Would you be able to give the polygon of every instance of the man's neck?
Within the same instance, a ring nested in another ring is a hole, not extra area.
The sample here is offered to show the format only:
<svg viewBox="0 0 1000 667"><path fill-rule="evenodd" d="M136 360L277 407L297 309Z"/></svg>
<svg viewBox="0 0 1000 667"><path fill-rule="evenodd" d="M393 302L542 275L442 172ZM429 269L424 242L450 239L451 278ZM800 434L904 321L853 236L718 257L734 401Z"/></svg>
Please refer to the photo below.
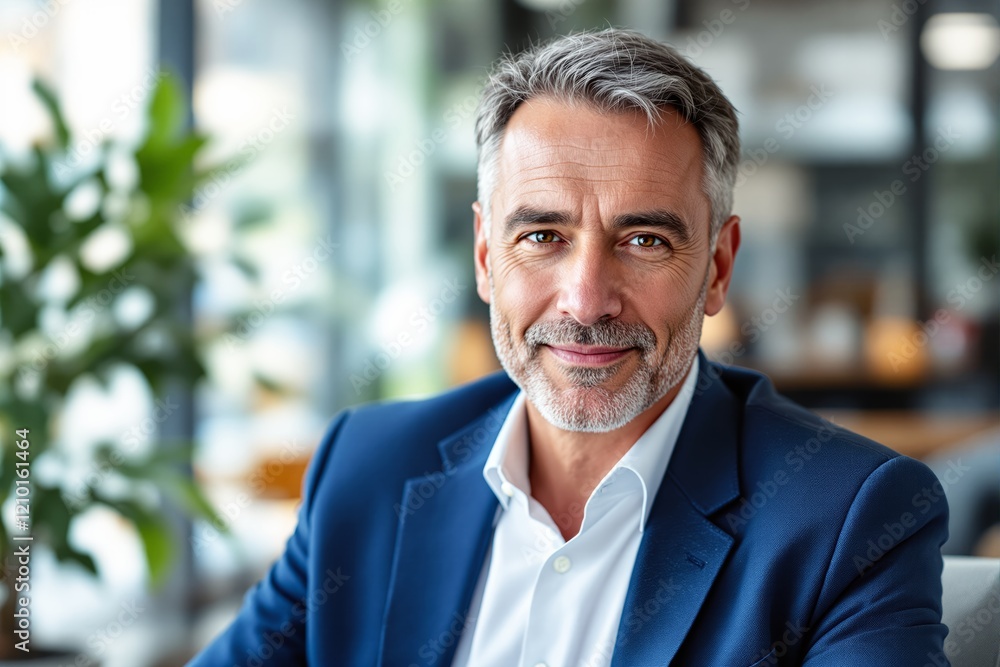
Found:
<svg viewBox="0 0 1000 667"><path fill-rule="evenodd" d="M684 384L683 380L655 403L619 429L603 433L572 432L557 428L544 419L530 401L526 402L529 440L529 478L532 497L546 509L567 541L579 532L582 522L585 504L598 484L622 457L673 401Z"/></svg>

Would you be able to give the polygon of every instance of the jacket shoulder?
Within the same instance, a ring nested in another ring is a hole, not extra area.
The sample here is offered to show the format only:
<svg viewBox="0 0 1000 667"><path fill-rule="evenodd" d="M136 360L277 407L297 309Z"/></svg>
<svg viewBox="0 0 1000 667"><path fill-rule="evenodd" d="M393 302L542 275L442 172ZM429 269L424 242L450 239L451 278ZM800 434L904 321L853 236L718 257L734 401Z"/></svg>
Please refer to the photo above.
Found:
<svg viewBox="0 0 1000 667"><path fill-rule="evenodd" d="M825 419L777 392L768 378L759 372L727 366L722 372L726 384L743 404L743 444L759 456L770 459L777 457L783 459L791 452L802 449L806 451L827 449L827 455L846 464L873 469L891 459L903 456L886 446Z"/></svg>
<svg viewBox="0 0 1000 667"><path fill-rule="evenodd" d="M728 368L722 372L726 384L742 403L739 450L741 503L750 502L761 506L762 513L785 517L794 516L803 524L811 524L824 534L831 525L842 525L850 508L867 497L863 490L874 483L905 506L918 495L933 487L936 478L926 465L825 419L776 392L769 380L759 372ZM887 497L882 498L887 509L892 505Z"/></svg>
<svg viewBox="0 0 1000 667"><path fill-rule="evenodd" d="M500 371L474 381L429 397L375 402L352 408L350 423L351 429L359 429L372 434L405 432L415 427L420 427L422 436L433 438L435 442L464 427L514 393L518 388L504 372Z"/></svg>
<svg viewBox="0 0 1000 667"><path fill-rule="evenodd" d="M475 381L426 398L377 402L349 408L336 419L341 423L335 438L321 446L329 449L330 468L339 471L348 471L353 480L371 479L378 480L402 479L440 469L442 463L438 447L439 442L466 427L514 395L518 387L501 371Z"/></svg>

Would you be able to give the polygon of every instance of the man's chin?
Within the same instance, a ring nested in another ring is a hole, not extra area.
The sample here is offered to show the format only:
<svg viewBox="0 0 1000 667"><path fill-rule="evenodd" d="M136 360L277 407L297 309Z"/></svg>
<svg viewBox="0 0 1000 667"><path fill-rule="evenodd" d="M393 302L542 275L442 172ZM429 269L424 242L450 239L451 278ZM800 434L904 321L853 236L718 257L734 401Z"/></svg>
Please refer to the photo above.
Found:
<svg viewBox="0 0 1000 667"><path fill-rule="evenodd" d="M552 400L564 405L585 406L589 409L599 409L611 402L612 398L628 386L633 378L631 373L621 372L621 369L616 369L612 372L594 373L592 368L581 372L577 370L552 372L546 369L539 374L531 384L540 389Z"/></svg>
<svg viewBox="0 0 1000 667"><path fill-rule="evenodd" d="M535 404L536 408L546 421L560 429L575 432L585 432L596 433L613 431L632 419L626 406L616 405L613 397L600 387L595 388L576 388L542 397Z"/></svg>

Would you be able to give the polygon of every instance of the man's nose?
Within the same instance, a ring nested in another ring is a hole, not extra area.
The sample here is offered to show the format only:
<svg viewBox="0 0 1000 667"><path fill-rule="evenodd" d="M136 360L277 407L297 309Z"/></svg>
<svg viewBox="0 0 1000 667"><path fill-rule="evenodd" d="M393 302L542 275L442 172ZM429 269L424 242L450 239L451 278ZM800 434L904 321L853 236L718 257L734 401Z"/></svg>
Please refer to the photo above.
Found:
<svg viewBox="0 0 1000 667"><path fill-rule="evenodd" d="M559 278L557 307L562 315L571 316L582 325L589 326L606 317L613 318L618 316L622 310L619 282L620 278L613 252L594 243L583 245L573 250L565 260Z"/></svg>

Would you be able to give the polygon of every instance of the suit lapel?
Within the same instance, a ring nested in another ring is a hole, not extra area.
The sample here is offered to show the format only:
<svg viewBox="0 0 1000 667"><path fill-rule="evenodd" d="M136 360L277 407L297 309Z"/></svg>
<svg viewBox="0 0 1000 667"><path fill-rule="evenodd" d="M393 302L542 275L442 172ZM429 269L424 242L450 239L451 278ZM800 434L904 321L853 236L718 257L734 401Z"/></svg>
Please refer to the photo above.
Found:
<svg viewBox="0 0 1000 667"><path fill-rule="evenodd" d="M738 497L737 448L740 424L740 404L719 378L720 368L713 365L702 355L700 359L700 377L666 474L655 499L638 552L624 606L612 661L612 667L650 664L667 665L673 660L689 631L733 544L733 539L706 517Z"/></svg>
<svg viewBox="0 0 1000 667"><path fill-rule="evenodd" d="M399 526L380 651L380 664L386 667L415 664L436 666L449 664L465 625L468 608L491 538L498 501L483 477L483 467L513 400L513 395L468 426L440 443L439 447L444 463L442 471L406 481L401 507L415 508L404 515Z"/></svg>

